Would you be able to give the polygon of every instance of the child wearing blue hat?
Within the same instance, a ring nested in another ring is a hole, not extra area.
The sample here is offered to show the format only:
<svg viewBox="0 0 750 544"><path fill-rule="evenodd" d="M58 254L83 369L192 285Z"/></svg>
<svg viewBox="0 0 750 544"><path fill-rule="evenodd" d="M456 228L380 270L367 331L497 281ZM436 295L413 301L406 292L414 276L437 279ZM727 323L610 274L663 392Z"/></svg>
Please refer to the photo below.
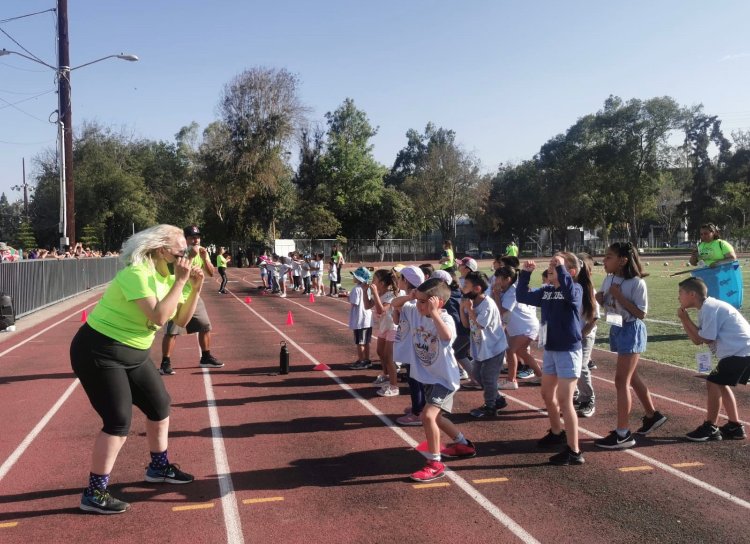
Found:
<svg viewBox="0 0 750 544"><path fill-rule="evenodd" d="M372 335L372 308L374 303L370 297L368 285L371 279L371 272L366 267L359 267L352 273L355 284L348 297L350 305L349 328L353 330L357 353L357 361L349 367L353 369L366 369L372 366L370 359L370 342Z"/></svg>

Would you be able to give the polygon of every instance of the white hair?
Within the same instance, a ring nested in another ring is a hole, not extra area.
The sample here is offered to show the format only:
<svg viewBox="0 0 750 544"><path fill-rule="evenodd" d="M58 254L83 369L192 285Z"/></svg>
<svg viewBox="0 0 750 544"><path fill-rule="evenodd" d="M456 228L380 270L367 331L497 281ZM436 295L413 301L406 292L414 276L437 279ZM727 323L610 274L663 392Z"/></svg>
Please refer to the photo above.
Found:
<svg viewBox="0 0 750 544"><path fill-rule="evenodd" d="M132 264L136 265L146 262L153 264L152 256L155 250L172 246L176 238L183 234L181 229L175 226L166 224L160 224L138 232L133 235L124 242L120 254L120 259L126 266Z"/></svg>

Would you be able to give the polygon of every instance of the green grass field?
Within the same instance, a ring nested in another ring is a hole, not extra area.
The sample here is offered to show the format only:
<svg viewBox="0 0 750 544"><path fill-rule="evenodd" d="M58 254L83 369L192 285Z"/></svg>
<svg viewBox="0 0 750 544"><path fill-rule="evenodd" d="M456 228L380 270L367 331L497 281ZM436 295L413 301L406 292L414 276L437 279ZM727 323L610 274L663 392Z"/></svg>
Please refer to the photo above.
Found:
<svg viewBox="0 0 750 544"><path fill-rule="evenodd" d="M695 354L699 351L705 351L706 346L694 346L688 339L682 328L676 315L678 305L677 294L679 281L690 276L687 274L671 277L670 274L691 269L687 264L687 258L665 257L661 259L645 259L644 264L649 275L645 280L648 287L649 309L646 321L648 332L648 348L642 357L683 367L696 368ZM750 260L744 257L739 260L742 265L744 299L741 313L750 321ZM598 327L596 347L609 350L609 326L602 318ZM605 275L602 266L595 266L594 271L594 285L598 289ZM479 261L480 270L491 274L491 260ZM351 275L344 272L343 282L344 288L351 289L352 284ZM537 270L532 280L532 285L541 285L541 272ZM538 265L545 266L549 258L536 259ZM658 323L651 320L669 322L674 324ZM376 262L368 265L378 268ZM693 311L693 320L697 319ZM601 262L601 257L596 260Z"/></svg>

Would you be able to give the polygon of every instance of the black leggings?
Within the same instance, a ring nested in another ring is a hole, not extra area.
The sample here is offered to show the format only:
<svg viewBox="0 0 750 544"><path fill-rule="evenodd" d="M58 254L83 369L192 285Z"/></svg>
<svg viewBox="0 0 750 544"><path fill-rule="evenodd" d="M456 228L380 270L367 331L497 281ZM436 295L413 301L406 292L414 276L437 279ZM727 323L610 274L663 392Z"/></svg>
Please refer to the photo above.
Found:
<svg viewBox="0 0 750 544"><path fill-rule="evenodd" d="M110 435L123 437L128 435L132 416L132 405L136 406L152 421L161 421L169 416L171 399L164 386L163 381L149 356L150 349L141 350L124 345L96 331L85 323L73 339L70 349L71 365L93 407L103 420L102 432Z"/></svg>
<svg viewBox="0 0 750 544"><path fill-rule="evenodd" d="M225 267L220 267L219 266L218 271L222 279L219 291L223 292L225 289L228 280Z"/></svg>

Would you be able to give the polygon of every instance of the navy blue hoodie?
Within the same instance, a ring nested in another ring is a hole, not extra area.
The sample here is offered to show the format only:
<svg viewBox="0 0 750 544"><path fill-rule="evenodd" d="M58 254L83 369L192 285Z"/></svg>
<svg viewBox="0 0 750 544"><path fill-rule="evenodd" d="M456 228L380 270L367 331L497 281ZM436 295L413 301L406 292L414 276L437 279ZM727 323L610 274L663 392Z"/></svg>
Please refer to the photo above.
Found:
<svg viewBox="0 0 750 544"><path fill-rule="evenodd" d="M517 302L540 307L542 311L542 325L547 324L547 333L545 349L552 351L574 351L582 349L580 318L582 306L583 288L576 283L563 265L558 265L556 270L560 287L556 288L551 285L545 285L538 289L530 289L528 284L532 273L525 271L520 271L516 293Z"/></svg>

